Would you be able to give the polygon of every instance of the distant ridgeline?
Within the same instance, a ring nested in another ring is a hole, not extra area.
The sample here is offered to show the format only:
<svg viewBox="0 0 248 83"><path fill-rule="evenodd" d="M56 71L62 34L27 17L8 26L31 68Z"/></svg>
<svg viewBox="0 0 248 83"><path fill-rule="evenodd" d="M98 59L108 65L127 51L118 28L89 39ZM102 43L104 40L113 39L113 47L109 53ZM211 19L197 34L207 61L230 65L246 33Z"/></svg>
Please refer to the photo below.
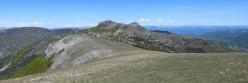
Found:
<svg viewBox="0 0 248 83"><path fill-rule="evenodd" d="M153 30L156 32L158 32L169 33L166 31L169 31L180 35L193 37L203 39L208 41L213 42L221 46L236 50L240 52L248 52L248 31L248 26L146 26L148 29ZM164 31L166 32L163 32Z"/></svg>
<svg viewBox="0 0 248 83"><path fill-rule="evenodd" d="M231 50L226 48L220 47L212 43L200 39L196 39L188 37L180 36L167 31L165 32L153 32L148 30L141 26L137 23L124 24L122 23L117 23L110 20L108 20L98 24L97 26L87 30L83 30L82 32L85 32L91 36L108 39L125 43L138 47L145 49L173 53L206 53L225 52L230 52Z"/></svg>
<svg viewBox="0 0 248 83"><path fill-rule="evenodd" d="M232 49L237 50L241 52L248 52L248 28L244 28L246 29L235 29L225 30L210 32L200 35L198 37L203 39L219 42L221 42L225 44L223 45Z"/></svg>

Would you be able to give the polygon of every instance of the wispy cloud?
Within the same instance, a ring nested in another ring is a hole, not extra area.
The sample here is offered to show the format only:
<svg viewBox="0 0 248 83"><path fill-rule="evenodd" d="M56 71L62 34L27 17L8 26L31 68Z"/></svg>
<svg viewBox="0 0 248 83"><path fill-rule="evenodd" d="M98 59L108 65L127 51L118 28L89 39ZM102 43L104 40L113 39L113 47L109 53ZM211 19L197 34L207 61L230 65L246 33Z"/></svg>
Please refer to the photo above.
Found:
<svg viewBox="0 0 248 83"><path fill-rule="evenodd" d="M151 22L151 19L148 19L142 18L140 19L139 20L139 21L144 22Z"/></svg>
<svg viewBox="0 0 248 83"><path fill-rule="evenodd" d="M15 22L13 25L17 27L21 27L30 26L40 27L44 26L45 23L36 21L31 21L33 22Z"/></svg>
<svg viewBox="0 0 248 83"><path fill-rule="evenodd" d="M162 18L152 19L144 18L142 18L137 21L140 23L146 25L170 25L175 23L176 21L172 19L166 19Z"/></svg>
<svg viewBox="0 0 248 83"><path fill-rule="evenodd" d="M4 22L4 20L0 20L0 23Z"/></svg>
<svg viewBox="0 0 248 83"><path fill-rule="evenodd" d="M157 19L158 22L163 22L165 20L162 18Z"/></svg>

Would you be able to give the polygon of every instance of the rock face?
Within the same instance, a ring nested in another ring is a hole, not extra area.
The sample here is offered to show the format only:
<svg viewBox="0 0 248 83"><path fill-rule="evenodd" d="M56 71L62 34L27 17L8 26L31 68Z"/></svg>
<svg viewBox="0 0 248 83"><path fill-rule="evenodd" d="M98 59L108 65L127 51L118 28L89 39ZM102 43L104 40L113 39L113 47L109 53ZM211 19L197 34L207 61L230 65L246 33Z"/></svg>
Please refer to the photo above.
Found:
<svg viewBox="0 0 248 83"><path fill-rule="evenodd" d="M92 38L83 33L84 34L78 34L70 35L54 43L50 44L46 51L46 57L47 59L53 57L53 63L50 67L49 70L53 70L62 69L74 66L79 66L77 65L83 64L89 61L106 58L108 57L115 56L119 54L123 51L129 50L127 51L134 50L142 50L122 43L114 42L105 39L93 38Z"/></svg>
<svg viewBox="0 0 248 83"><path fill-rule="evenodd" d="M59 67L63 67L62 63L63 64L67 64L68 59L70 59L70 55L69 51L73 51L73 47L75 47L75 45L79 45L77 44L85 40L86 38L87 40L86 36L84 39L79 35L70 35L72 36L68 36L54 43L49 45L49 46L45 52L46 52L46 58L48 59L53 56L58 56L55 59L53 64L51 65L51 69L55 69Z"/></svg>
<svg viewBox="0 0 248 83"><path fill-rule="evenodd" d="M57 54L62 51L64 50L71 49L73 46L74 45L80 42L80 41L84 41L83 40L81 37L75 36L69 36L67 37L66 37L54 43L55 44L50 44L46 51L45 50L46 54L46 58L49 58L53 55Z"/></svg>
<svg viewBox="0 0 248 83"><path fill-rule="evenodd" d="M162 51L167 52L171 52L190 53L194 53L219 52L227 52L231 51L231 50L217 46L212 43L200 39L188 38L190 37L179 36L175 34L166 34L158 32L153 32L146 29L137 23L136 22L128 24L118 23L108 20L98 24L97 26L89 30L87 33L91 36L108 39L125 43L130 44L134 46L150 50Z"/></svg>

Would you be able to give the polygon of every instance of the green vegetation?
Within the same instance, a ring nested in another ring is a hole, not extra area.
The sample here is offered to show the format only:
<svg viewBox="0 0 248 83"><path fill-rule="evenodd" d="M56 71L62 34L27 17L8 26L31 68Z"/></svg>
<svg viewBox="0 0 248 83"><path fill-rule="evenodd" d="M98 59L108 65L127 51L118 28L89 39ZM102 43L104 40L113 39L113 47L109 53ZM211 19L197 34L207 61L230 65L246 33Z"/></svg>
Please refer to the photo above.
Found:
<svg viewBox="0 0 248 83"><path fill-rule="evenodd" d="M29 46L24 48L17 52L15 56L13 56L10 58L12 62L11 63L10 67L16 67L20 62L21 64L21 59L26 55L32 51L33 47L33 45L31 45Z"/></svg>
<svg viewBox="0 0 248 83"><path fill-rule="evenodd" d="M0 72L0 79L4 79L8 78L12 76L22 68L28 64L34 57L33 55L29 56L27 56L33 49L38 42L39 44L39 41L38 41L34 43L30 45L29 45L26 47L16 52L16 54L5 58L2 61L2 63L6 64L10 64L6 70L2 72Z"/></svg>
<svg viewBox="0 0 248 83"><path fill-rule="evenodd" d="M53 62L52 60L54 56L58 55L56 54L52 55L52 57L51 57L48 59L47 59L41 54L37 55L36 56L30 63L20 70L13 75L12 78L20 77L33 74L41 73L46 71L50 66ZM58 54L62 53L64 50L63 48L62 50L60 50Z"/></svg>
<svg viewBox="0 0 248 83"><path fill-rule="evenodd" d="M32 60L30 64L29 64L25 67L16 73L13 77L14 78L28 75L33 74L41 73L42 72L46 71L46 70L52 63L51 59L46 60L45 57L40 54L41 55L36 56L36 58Z"/></svg>

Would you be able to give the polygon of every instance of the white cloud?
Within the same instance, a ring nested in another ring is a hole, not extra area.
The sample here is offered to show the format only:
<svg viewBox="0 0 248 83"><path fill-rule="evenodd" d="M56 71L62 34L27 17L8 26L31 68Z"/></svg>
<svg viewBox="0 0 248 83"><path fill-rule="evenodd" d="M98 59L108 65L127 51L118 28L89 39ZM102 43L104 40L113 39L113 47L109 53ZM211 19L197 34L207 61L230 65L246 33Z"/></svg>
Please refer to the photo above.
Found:
<svg viewBox="0 0 248 83"><path fill-rule="evenodd" d="M168 19L170 20L165 20L164 23L171 24L175 24L176 21L172 19Z"/></svg>
<svg viewBox="0 0 248 83"><path fill-rule="evenodd" d="M13 24L15 23L5 20L0 20L0 27L8 27L12 24Z"/></svg>
<svg viewBox="0 0 248 83"><path fill-rule="evenodd" d="M158 22L163 22L165 20L162 18L157 19Z"/></svg>
<svg viewBox="0 0 248 83"><path fill-rule="evenodd" d="M46 24L51 25L55 25L55 23L53 22L49 22Z"/></svg>
<svg viewBox="0 0 248 83"><path fill-rule="evenodd" d="M144 22L163 22L165 20L163 18L155 19L142 18L137 21Z"/></svg>
<svg viewBox="0 0 248 83"><path fill-rule="evenodd" d="M142 18L140 19L139 20L139 21L144 22L150 22L152 20L148 19Z"/></svg>
<svg viewBox="0 0 248 83"><path fill-rule="evenodd" d="M142 18L138 20L138 22L144 25L170 25L175 24L176 21L172 19L163 19L165 18L152 19Z"/></svg>
<svg viewBox="0 0 248 83"><path fill-rule="evenodd" d="M35 26L40 27L38 26L43 26L44 23L36 21L30 22L22 22L14 21L4 20L0 20L0 27L18 27L31 26Z"/></svg>

